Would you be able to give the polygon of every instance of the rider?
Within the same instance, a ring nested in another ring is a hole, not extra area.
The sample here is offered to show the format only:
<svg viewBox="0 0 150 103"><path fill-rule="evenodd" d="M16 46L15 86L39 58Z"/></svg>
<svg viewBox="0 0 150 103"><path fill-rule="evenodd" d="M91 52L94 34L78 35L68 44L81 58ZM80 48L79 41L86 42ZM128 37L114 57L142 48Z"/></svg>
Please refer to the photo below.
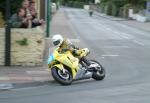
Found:
<svg viewBox="0 0 150 103"><path fill-rule="evenodd" d="M75 47L75 45L74 45L68 40L63 38L60 34L57 34L53 36L52 39L52 43L53 41L54 46L59 47L59 50L57 50L61 53L63 53L69 50L69 52L70 50L72 54L75 55L79 55L79 48Z"/></svg>
<svg viewBox="0 0 150 103"><path fill-rule="evenodd" d="M57 34L52 37L52 41L54 45L54 46L59 47L58 50L60 53L63 53L67 51L71 51L71 53L75 56L76 55L80 55L80 51L79 48L75 47L76 46L72 44L68 39L64 39L60 34ZM89 67L90 65L86 59L84 58L83 58L85 62L86 62Z"/></svg>

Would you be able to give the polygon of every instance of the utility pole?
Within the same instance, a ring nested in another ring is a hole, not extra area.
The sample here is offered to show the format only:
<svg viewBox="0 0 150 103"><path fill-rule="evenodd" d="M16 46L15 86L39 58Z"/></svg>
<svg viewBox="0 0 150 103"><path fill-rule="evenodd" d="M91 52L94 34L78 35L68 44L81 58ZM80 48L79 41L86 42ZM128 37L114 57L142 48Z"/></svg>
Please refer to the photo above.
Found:
<svg viewBox="0 0 150 103"><path fill-rule="evenodd" d="M7 25L6 23L5 30L5 66L10 66L11 64L11 25L9 21L10 17L10 9L11 5L10 4L10 0L6 0L5 5L6 3L5 10L6 14L6 18L5 18Z"/></svg>
<svg viewBox="0 0 150 103"><path fill-rule="evenodd" d="M47 26L46 37L49 37L50 35L50 30L51 26L50 28L51 20L51 0L47 0Z"/></svg>

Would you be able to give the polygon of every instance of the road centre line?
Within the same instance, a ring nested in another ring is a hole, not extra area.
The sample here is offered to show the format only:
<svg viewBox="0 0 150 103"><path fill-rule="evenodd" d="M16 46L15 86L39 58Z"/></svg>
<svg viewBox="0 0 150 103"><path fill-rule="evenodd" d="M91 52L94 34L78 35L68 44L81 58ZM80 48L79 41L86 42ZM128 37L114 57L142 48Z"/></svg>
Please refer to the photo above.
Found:
<svg viewBox="0 0 150 103"><path fill-rule="evenodd" d="M125 34L117 31L112 31L117 34L121 37L127 39L129 39L129 36L125 35L123 35Z"/></svg>
<svg viewBox="0 0 150 103"><path fill-rule="evenodd" d="M100 55L103 57L118 57L120 55Z"/></svg>
<svg viewBox="0 0 150 103"><path fill-rule="evenodd" d="M135 40L132 41L140 45L144 46L144 42L143 44L142 42Z"/></svg>
<svg viewBox="0 0 150 103"><path fill-rule="evenodd" d="M102 47L107 49L108 47L108 49L111 48L131 48L128 46L106 46Z"/></svg>
<svg viewBox="0 0 150 103"><path fill-rule="evenodd" d="M41 75L45 74L49 74L49 72L45 70L39 70L37 71L26 71L26 73L30 75L33 74L41 74Z"/></svg>
<svg viewBox="0 0 150 103"><path fill-rule="evenodd" d="M130 39L129 38L130 35L128 34L116 31L115 31L109 27L108 26L104 26L103 24L103 26L105 29L110 31L116 34L117 34L121 37L126 39Z"/></svg>

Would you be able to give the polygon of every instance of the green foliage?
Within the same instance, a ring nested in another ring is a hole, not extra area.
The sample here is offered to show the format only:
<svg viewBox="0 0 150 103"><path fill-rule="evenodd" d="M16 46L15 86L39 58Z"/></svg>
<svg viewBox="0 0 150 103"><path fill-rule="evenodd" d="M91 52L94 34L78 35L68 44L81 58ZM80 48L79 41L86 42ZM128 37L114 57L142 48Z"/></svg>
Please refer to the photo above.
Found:
<svg viewBox="0 0 150 103"><path fill-rule="evenodd" d="M23 40L18 40L15 42L22 46L24 46L28 45L28 39L26 38L21 39Z"/></svg>
<svg viewBox="0 0 150 103"><path fill-rule="evenodd" d="M127 2L128 3L133 5L137 5L145 3L146 0L126 0Z"/></svg>
<svg viewBox="0 0 150 103"><path fill-rule="evenodd" d="M100 5L101 3L104 4L106 3L110 0L101 0Z"/></svg>
<svg viewBox="0 0 150 103"><path fill-rule="evenodd" d="M124 8L122 7L120 7L118 16L123 17L123 12Z"/></svg>
<svg viewBox="0 0 150 103"><path fill-rule="evenodd" d="M108 15L117 16L118 14L118 9L115 3L111 1L110 1L106 3L104 9L105 13Z"/></svg>
<svg viewBox="0 0 150 103"><path fill-rule="evenodd" d="M119 10L114 2L113 4L112 2L112 12L111 10L112 16L118 16L118 10Z"/></svg>
<svg viewBox="0 0 150 103"><path fill-rule="evenodd" d="M0 28L4 27L5 22L3 18L1 11L0 13Z"/></svg>
<svg viewBox="0 0 150 103"><path fill-rule="evenodd" d="M17 13L16 12L16 10L21 7L21 4L23 0L10 0L11 8L11 14ZM3 16L4 14L4 16L3 20L5 17L5 15L6 11L5 13L6 2L5 4L6 0L0 0L0 13L1 11Z"/></svg>
<svg viewBox="0 0 150 103"><path fill-rule="evenodd" d="M89 4L90 4L92 0L60 0L62 5L69 6L69 7L73 7L82 8L84 6L82 5Z"/></svg>
<svg viewBox="0 0 150 103"><path fill-rule="evenodd" d="M106 15L111 15L112 13L112 7L111 3L113 2L107 2L104 8L104 13L108 14Z"/></svg>
<svg viewBox="0 0 150 103"><path fill-rule="evenodd" d="M100 2L100 8L102 13L106 12L105 11L105 6L107 2L106 2L103 0Z"/></svg>
<svg viewBox="0 0 150 103"><path fill-rule="evenodd" d="M102 12L104 12L108 15L118 16L120 7L124 5L125 1L126 0L119 1L121 0L102 0L100 3L100 7Z"/></svg>
<svg viewBox="0 0 150 103"><path fill-rule="evenodd" d="M83 8L83 5L86 3L82 2L77 1L79 0L74 1L70 1L72 0L68 1L68 3L64 5L71 7L78 8Z"/></svg>
<svg viewBox="0 0 150 103"><path fill-rule="evenodd" d="M73 4L73 7L78 8L83 8L84 3L82 2L75 1Z"/></svg>
<svg viewBox="0 0 150 103"><path fill-rule="evenodd" d="M1 15L5 15L5 1L7 0L0 0L0 11L2 14ZM4 20L4 16L3 17Z"/></svg>
<svg viewBox="0 0 150 103"><path fill-rule="evenodd" d="M118 16L128 17L128 10L131 8L135 9L134 10L134 12L139 12L139 10L141 10L145 8L146 8L146 0L101 0L100 5L101 11L104 12L109 15L117 16L120 15Z"/></svg>
<svg viewBox="0 0 150 103"><path fill-rule="evenodd" d="M122 10L124 10L120 12L122 12L122 17L123 17L127 18L128 16L129 9L133 9L135 7L131 4L128 4L124 5Z"/></svg>
<svg viewBox="0 0 150 103"><path fill-rule="evenodd" d="M129 9L133 9L135 13L135 10L136 6L132 4L127 4L125 5L121 8L120 13L119 13L121 17L127 18L129 13Z"/></svg>
<svg viewBox="0 0 150 103"><path fill-rule="evenodd" d="M127 4L125 5L121 8L119 12L119 16L126 18L128 17L129 9L133 9L134 14L135 13L138 13L139 11L144 9L145 8L141 5L135 5L131 4Z"/></svg>

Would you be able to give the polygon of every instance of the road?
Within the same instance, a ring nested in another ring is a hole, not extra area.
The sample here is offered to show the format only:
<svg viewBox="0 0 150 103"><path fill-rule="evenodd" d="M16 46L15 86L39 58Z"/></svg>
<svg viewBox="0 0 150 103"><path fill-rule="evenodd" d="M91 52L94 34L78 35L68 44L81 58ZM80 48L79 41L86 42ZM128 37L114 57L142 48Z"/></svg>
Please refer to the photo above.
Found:
<svg viewBox="0 0 150 103"><path fill-rule="evenodd" d="M63 12L65 13L73 28L77 32L76 36L83 45L88 47L91 51L91 57L100 61L102 65L106 68L106 78L102 81L88 80L75 82L70 86L62 86L53 81L49 83L42 86L29 88L23 88L10 91L6 91L0 92L0 103L149 103L150 101L150 68L150 37L149 32L144 31L129 27L124 25L117 21L113 21L94 15L93 17L89 17L87 12L83 10L77 9L69 9L65 8Z"/></svg>

